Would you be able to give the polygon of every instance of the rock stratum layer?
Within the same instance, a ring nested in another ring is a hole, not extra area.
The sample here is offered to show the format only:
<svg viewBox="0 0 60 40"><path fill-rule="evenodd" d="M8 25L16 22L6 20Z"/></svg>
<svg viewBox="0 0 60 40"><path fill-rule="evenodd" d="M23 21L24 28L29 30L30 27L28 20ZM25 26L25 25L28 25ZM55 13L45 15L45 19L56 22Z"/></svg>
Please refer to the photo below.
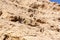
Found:
<svg viewBox="0 0 60 40"><path fill-rule="evenodd" d="M52 2L51 2L48 0L0 0L0 40L60 40L60 5L56 3Z"/></svg>

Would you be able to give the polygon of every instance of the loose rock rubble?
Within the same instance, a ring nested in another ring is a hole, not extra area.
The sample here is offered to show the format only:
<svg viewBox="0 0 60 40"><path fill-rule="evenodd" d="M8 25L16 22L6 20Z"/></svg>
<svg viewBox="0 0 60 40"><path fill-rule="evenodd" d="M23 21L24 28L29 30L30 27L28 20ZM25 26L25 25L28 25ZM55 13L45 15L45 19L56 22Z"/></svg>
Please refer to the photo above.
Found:
<svg viewBox="0 0 60 40"><path fill-rule="evenodd" d="M60 40L60 5L56 3L52 2L51 2L48 0L0 0L0 40Z"/></svg>

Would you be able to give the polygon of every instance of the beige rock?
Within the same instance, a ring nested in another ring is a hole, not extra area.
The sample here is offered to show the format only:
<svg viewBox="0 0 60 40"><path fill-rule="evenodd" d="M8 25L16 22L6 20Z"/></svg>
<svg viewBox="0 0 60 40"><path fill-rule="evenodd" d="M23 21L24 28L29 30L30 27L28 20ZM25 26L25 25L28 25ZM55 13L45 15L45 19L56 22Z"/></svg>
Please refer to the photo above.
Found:
<svg viewBox="0 0 60 40"><path fill-rule="evenodd" d="M60 5L56 3L52 2L51 2L48 0L0 0L0 40L60 40Z"/></svg>

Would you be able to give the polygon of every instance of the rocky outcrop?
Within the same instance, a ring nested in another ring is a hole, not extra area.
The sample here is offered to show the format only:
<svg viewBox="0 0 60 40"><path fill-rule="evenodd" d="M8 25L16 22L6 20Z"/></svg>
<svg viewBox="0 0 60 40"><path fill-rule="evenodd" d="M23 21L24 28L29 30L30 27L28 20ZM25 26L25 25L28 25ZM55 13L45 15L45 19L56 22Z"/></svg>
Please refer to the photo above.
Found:
<svg viewBox="0 0 60 40"><path fill-rule="evenodd" d="M48 0L0 0L0 40L60 40L60 5L56 3L52 2L51 2Z"/></svg>

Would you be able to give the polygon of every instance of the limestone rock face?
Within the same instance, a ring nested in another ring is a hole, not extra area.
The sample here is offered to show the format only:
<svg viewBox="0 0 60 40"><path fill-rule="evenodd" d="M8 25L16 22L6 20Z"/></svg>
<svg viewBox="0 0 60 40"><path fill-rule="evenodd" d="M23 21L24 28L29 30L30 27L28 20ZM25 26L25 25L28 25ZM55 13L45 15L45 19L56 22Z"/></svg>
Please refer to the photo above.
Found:
<svg viewBox="0 0 60 40"><path fill-rule="evenodd" d="M0 40L60 40L60 5L56 3L52 2L51 2L48 0L0 0Z"/></svg>

